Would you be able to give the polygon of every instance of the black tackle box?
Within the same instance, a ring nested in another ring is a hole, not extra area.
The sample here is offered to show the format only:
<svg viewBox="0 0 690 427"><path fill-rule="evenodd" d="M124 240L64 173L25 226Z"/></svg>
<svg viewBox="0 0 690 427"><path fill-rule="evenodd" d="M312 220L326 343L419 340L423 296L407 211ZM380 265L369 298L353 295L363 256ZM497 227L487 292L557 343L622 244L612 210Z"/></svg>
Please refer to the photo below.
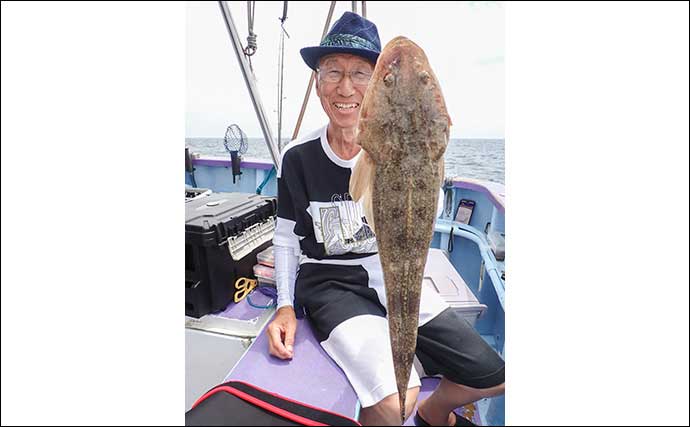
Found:
<svg viewBox="0 0 690 427"><path fill-rule="evenodd" d="M233 300L235 280L240 277L253 278L253 267L257 262L257 254L272 244L277 208L277 198L245 193L212 193L203 197L186 202L185 247L185 314L197 318L209 313L225 309Z"/></svg>

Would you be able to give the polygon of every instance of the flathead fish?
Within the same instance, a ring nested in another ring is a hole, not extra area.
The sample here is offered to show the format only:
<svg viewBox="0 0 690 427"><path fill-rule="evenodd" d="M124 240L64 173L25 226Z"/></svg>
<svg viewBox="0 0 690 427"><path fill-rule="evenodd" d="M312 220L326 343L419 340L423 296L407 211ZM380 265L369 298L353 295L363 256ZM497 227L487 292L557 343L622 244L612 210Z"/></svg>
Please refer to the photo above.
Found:
<svg viewBox="0 0 690 427"><path fill-rule="evenodd" d="M363 199L365 215L376 236L385 281L390 338L402 420L405 420L405 397L415 354L423 273L432 235L439 193L444 177L444 153L447 146L451 122L438 81L430 66L425 51L406 37L396 37L387 44L379 58L363 100L360 115L358 141L364 151L360 157L351 177L350 192L354 200Z"/></svg>

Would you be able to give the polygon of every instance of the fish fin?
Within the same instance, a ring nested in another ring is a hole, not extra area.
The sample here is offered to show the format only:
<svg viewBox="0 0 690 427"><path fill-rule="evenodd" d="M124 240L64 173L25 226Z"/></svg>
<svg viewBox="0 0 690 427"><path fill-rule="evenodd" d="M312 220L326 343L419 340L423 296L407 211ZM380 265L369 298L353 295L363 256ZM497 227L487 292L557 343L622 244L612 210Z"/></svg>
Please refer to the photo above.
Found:
<svg viewBox="0 0 690 427"><path fill-rule="evenodd" d="M364 199L363 203L364 213L368 224L374 234L375 234L375 226L373 212L372 195L371 188L369 188L363 197Z"/></svg>
<svg viewBox="0 0 690 427"><path fill-rule="evenodd" d="M364 151L358 160L352 172L350 180L349 189L350 195L355 202L362 200L364 210L364 214L371 229L374 231L374 224L372 204L372 195L371 188L375 171L375 165L372 160L367 151Z"/></svg>
<svg viewBox="0 0 690 427"><path fill-rule="evenodd" d="M350 195L355 202L358 202L368 190L371 184L371 180L373 177L374 165L367 151L364 151L358 160L351 174L349 186L349 191Z"/></svg>
<svg viewBox="0 0 690 427"><path fill-rule="evenodd" d="M436 161L443 157L449 142L449 129L448 122L444 119L434 119L432 125L435 129L429 131L432 138L428 140L427 144L432 160Z"/></svg>

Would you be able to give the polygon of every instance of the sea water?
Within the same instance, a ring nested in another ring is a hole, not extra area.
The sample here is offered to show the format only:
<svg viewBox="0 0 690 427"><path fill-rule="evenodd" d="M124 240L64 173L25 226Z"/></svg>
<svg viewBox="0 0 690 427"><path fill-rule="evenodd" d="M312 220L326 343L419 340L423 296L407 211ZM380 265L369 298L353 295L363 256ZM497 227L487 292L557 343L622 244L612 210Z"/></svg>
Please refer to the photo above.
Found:
<svg viewBox="0 0 690 427"><path fill-rule="evenodd" d="M477 179L505 184L504 139L451 139L445 153L445 176L449 178L457 176ZM196 152L205 155L226 157L230 159L229 153L225 150L222 138L186 138L185 142L192 152ZM244 156L249 157L270 160L271 158L263 138L248 138L248 148Z"/></svg>

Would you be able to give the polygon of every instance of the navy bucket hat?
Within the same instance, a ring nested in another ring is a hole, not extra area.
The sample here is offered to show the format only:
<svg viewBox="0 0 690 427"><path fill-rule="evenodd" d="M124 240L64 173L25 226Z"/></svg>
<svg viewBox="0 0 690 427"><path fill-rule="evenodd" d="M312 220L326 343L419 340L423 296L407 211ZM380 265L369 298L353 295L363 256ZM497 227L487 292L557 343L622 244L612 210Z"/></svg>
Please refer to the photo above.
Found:
<svg viewBox="0 0 690 427"><path fill-rule="evenodd" d="M375 63L381 51L381 45L376 25L372 22L352 12L345 12L341 18L335 22L332 28L322 41L319 46L310 47L306 47L300 50L301 56L309 67L314 70L318 69L319 60L326 55L336 53L347 53L357 55L365 58Z"/></svg>

